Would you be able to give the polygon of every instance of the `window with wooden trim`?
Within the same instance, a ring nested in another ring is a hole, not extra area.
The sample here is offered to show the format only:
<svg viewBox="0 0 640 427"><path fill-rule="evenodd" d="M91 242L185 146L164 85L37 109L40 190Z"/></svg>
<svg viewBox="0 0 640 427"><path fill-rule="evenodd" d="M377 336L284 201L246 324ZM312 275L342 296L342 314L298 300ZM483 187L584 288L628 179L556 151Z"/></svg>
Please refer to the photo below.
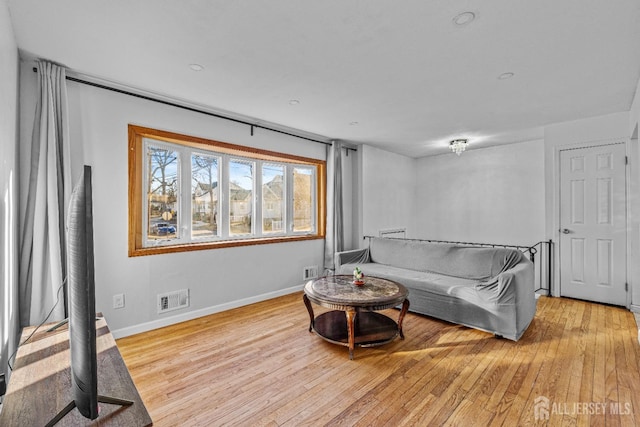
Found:
<svg viewBox="0 0 640 427"><path fill-rule="evenodd" d="M263 150L136 126L129 124L129 256L134 256L193 250L325 238L325 161Z"/></svg>

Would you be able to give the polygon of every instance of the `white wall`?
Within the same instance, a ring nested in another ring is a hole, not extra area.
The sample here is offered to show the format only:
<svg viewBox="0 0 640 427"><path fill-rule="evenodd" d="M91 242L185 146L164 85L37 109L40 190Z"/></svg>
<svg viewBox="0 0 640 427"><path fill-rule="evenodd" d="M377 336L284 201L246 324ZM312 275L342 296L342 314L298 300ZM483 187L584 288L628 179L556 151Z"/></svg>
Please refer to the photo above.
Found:
<svg viewBox="0 0 640 427"><path fill-rule="evenodd" d="M532 141L523 143L467 151L461 157L451 154L414 159L365 145L359 147L357 169L359 173L356 187L359 191L353 208L360 220L355 222L360 240L363 235L377 235L381 229L407 228L407 237L416 238L528 245L544 239L545 226L544 161L544 141Z"/></svg>
<svg viewBox="0 0 640 427"><path fill-rule="evenodd" d="M465 151L460 157L453 153L417 159L416 221L417 237L427 239L521 245L532 245L544 239L544 142L541 140Z"/></svg>
<svg viewBox="0 0 640 427"><path fill-rule="evenodd" d="M377 236L380 230L406 228L408 238L415 232L415 159L389 152L366 145L361 145L358 150L358 169L360 173L360 178L358 184L358 205L356 209L360 216L358 239L362 242L362 236L370 235Z"/></svg>
<svg viewBox="0 0 640 427"><path fill-rule="evenodd" d="M325 160L325 145L258 129L252 137L248 126L68 81L70 119L72 144L79 144L84 152L85 163L93 166L95 255L96 263L96 308L103 312L117 337L290 292L301 288L303 267L312 265L323 266L323 240L238 247L128 258L127 254L128 220L127 127L129 123L243 145ZM32 127L37 75L31 71L32 63L24 62L21 74L24 91L21 100L23 107L22 127L28 130ZM190 288L191 308L160 315L156 313L157 293ZM112 296L119 293L125 293L125 309L112 309ZM23 165L29 164L26 153L21 160ZM28 145L28 138L22 138L22 144Z"/></svg>
<svg viewBox="0 0 640 427"><path fill-rule="evenodd" d="M17 135L18 103L18 53L6 0L0 0L0 373L6 373L7 359L15 350L19 333L17 257L18 249L17 241L18 227L17 207L18 171Z"/></svg>

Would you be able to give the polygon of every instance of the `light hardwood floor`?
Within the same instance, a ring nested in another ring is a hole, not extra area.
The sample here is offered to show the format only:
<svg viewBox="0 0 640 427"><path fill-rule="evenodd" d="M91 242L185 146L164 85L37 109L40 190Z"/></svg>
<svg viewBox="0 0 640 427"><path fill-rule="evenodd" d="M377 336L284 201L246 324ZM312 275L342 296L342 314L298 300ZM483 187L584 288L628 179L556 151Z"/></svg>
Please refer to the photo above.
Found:
<svg viewBox="0 0 640 427"><path fill-rule="evenodd" d="M118 346L156 426L227 425L251 426L354 425L366 426L437 425L479 426L490 425L640 425L640 351L634 316L625 309L560 298L540 298L536 317L522 339L517 342L495 338L490 334L409 313L404 323L405 338L377 348L356 348L354 361L349 361L347 348L331 344L308 332L309 319L300 293L282 297L118 340ZM397 319L398 310L387 310L387 314Z"/></svg>

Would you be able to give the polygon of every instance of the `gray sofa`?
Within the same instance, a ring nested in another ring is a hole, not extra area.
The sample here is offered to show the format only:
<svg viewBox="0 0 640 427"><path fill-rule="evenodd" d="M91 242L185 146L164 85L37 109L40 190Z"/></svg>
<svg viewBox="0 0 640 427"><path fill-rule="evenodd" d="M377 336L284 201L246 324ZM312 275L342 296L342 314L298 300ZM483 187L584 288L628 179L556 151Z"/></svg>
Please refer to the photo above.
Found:
<svg viewBox="0 0 640 427"><path fill-rule="evenodd" d="M402 284L409 289L410 311L427 315L451 322L486 331L516 341L521 337L534 317L536 309L533 265L522 252L514 249L464 246L442 243L390 238L370 238L368 248L336 253L336 274L351 274L357 265L365 275L386 278Z"/></svg>

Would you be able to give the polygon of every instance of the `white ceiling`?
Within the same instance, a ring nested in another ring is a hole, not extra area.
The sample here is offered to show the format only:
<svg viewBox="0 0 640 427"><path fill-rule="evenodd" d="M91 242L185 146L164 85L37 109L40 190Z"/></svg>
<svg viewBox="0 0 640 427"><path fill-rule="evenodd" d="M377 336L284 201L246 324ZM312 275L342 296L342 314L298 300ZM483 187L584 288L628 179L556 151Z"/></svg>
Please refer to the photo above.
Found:
<svg viewBox="0 0 640 427"><path fill-rule="evenodd" d="M62 63L74 71L259 120L278 124L330 138L372 145L413 157L447 152L448 140L469 137L470 148L541 139L544 125L629 110L640 75L640 0L458 0L454 1L418 0L407 1L381 0L214 0L8 0L17 43L23 53ZM455 26L452 18L464 11L472 11L477 18L465 26ZM195 62L205 69L195 73L188 66ZM516 73L511 79L497 79L504 72Z"/></svg>

